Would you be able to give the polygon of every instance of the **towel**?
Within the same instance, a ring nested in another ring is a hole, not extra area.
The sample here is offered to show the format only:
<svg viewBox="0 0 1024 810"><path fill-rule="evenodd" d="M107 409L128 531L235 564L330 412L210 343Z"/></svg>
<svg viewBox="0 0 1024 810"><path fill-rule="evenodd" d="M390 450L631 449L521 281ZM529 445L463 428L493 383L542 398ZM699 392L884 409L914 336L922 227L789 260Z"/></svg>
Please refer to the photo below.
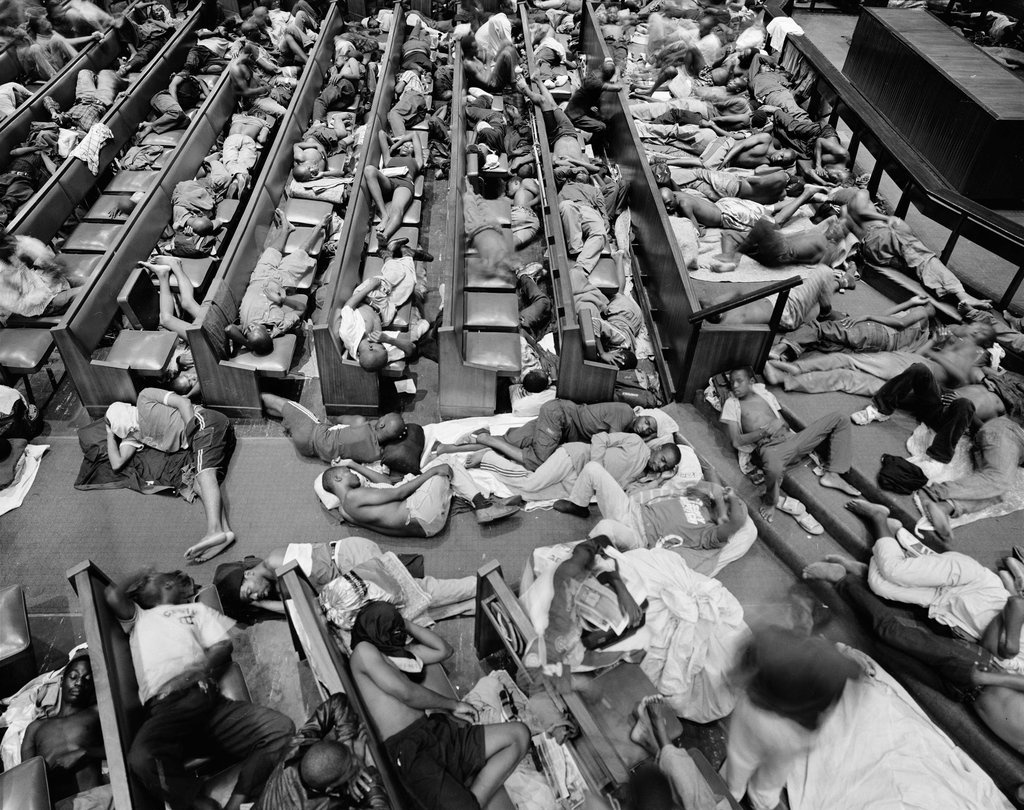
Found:
<svg viewBox="0 0 1024 810"><path fill-rule="evenodd" d="M777 17L768 24L766 29L772 50L776 52L781 52L784 43L787 35L791 34L796 35L803 35L804 31L800 25L794 20L788 17Z"/></svg>
<svg viewBox="0 0 1024 810"><path fill-rule="evenodd" d="M113 134L110 128L101 122L96 122L90 129L84 138L72 152L70 157L75 157L87 163L90 170L94 175L98 175L100 170L99 159L100 152L104 144L113 138Z"/></svg>

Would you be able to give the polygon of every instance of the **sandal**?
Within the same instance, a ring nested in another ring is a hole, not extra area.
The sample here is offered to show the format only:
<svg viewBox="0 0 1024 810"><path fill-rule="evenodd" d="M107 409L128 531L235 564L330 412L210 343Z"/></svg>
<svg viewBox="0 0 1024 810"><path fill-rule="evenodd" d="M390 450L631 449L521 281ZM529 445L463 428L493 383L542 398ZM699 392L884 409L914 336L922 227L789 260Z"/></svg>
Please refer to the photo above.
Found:
<svg viewBox="0 0 1024 810"><path fill-rule="evenodd" d="M775 506L781 511L794 517L806 514L807 510L803 503L789 496L780 496Z"/></svg>
<svg viewBox="0 0 1024 810"><path fill-rule="evenodd" d="M820 535L824 533L824 527L809 513L805 512L802 514L794 515L794 518L801 528L805 530L808 534L815 535Z"/></svg>

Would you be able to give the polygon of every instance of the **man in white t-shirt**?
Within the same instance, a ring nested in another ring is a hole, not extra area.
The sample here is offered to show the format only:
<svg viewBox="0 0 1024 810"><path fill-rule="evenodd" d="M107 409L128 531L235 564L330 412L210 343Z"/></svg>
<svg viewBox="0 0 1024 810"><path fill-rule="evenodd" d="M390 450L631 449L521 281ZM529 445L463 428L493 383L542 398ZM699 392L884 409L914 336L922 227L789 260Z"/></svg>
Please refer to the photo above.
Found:
<svg viewBox="0 0 1024 810"><path fill-rule="evenodd" d="M185 760L205 751L203 744L242 764L226 810L238 810L243 802L254 802L295 730L293 722L276 711L247 702L231 700L219 694L216 678L231 660L233 620L202 604L186 601L186 578L179 573L148 572L131 580L127 586L107 586L106 598L128 636L145 719L135 736L128 755L129 769L156 801L165 802L174 810L212 810L220 805L199 794L200 782L195 773L185 769Z"/></svg>

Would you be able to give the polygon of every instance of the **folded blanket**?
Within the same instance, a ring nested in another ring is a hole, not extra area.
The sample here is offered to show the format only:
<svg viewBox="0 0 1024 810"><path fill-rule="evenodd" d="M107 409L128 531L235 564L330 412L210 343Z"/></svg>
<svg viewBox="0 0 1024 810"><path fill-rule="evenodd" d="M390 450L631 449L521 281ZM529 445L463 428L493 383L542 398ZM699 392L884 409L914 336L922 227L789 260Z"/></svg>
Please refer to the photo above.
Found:
<svg viewBox="0 0 1024 810"><path fill-rule="evenodd" d="M306 199L324 201L337 205L343 204L347 200L350 193L350 187L353 182L352 178L332 178L315 179L305 183L301 183L293 179L288 190L289 196L299 199Z"/></svg>

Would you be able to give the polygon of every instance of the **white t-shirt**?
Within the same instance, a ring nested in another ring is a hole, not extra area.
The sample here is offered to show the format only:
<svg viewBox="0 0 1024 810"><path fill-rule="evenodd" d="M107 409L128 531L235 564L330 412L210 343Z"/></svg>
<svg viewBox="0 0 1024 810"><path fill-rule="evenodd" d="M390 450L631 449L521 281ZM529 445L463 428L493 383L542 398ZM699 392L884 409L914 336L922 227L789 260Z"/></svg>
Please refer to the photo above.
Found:
<svg viewBox="0 0 1024 810"><path fill-rule="evenodd" d="M339 325L339 336L347 352L352 359L356 359L359 344L366 335L366 328L364 319L357 311L350 307L344 306L341 311ZM404 353L397 347L391 344L382 344L386 347L389 364L404 359ZM394 331L382 331L383 335L394 338L398 338L398 333Z"/></svg>
<svg viewBox="0 0 1024 810"><path fill-rule="evenodd" d="M228 637L228 631L235 625L235 621L201 603L163 605L149 609L137 607L133 619L121 622L123 630L128 633L133 662L138 683L140 700L144 704L155 695L173 678L191 669L205 664L207 650Z"/></svg>

